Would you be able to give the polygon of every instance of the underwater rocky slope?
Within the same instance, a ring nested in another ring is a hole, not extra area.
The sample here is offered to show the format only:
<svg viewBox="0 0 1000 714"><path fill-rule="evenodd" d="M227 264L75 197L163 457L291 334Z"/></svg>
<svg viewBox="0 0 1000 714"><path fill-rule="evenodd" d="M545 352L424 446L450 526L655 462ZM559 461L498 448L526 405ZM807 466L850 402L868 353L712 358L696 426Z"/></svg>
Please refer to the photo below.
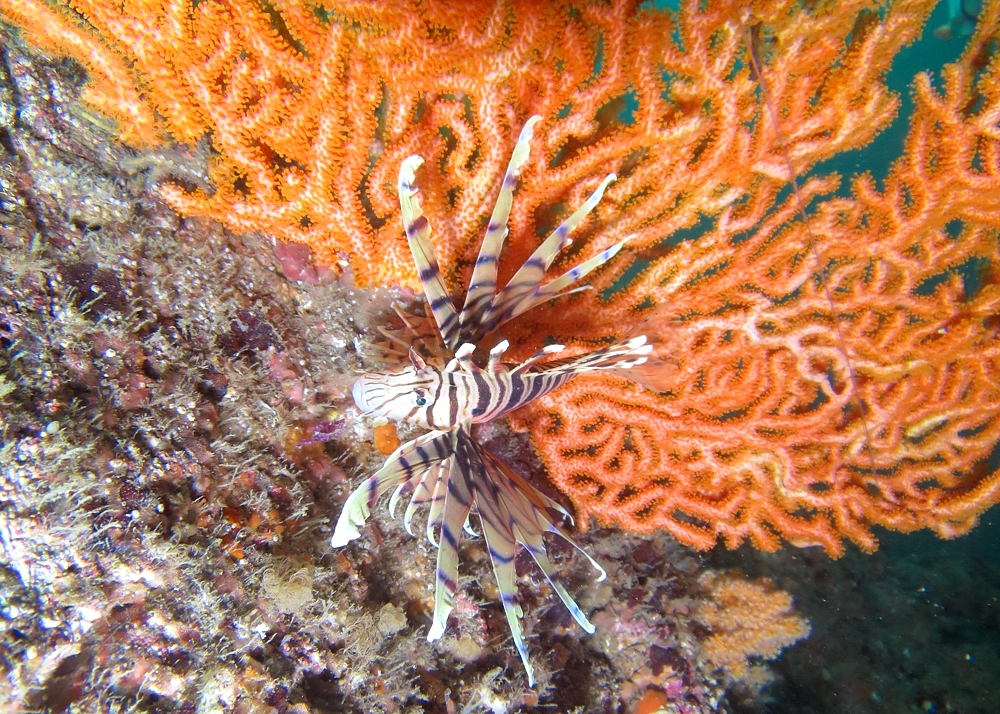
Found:
<svg viewBox="0 0 1000 714"><path fill-rule="evenodd" d="M138 153L112 141L108 126L76 102L83 73L72 63L37 57L5 32L2 73L0 333L0 554L0 667L11 687L1 695L4 711L364 712L585 711L714 711L724 709L727 686L753 702L772 676L761 658L773 656L808 627L784 591L725 570L707 571L702 557L662 536L646 539L593 529L579 540L610 569L609 581L596 585L568 548L554 550L570 588L599 630L587 637L526 567L519 585L539 684L528 690L502 616L481 540L463 544L463 580L449 635L435 645L427 644L434 550L390 519L376 519L369 537L339 553L329 549L330 524L351 486L382 463L368 422L360 419L349 394L356 369L367 366L353 345L383 323L398 292L353 290L348 271L316 271L302 252L255 235L236 235L206 220L181 219L156 196L159 179L208 186L202 149ZM494 424L481 435L525 473L542 473L525 437Z"/></svg>
<svg viewBox="0 0 1000 714"><path fill-rule="evenodd" d="M385 460L348 395L356 369L369 367L354 349L355 337L373 337L401 292L353 290L348 272L317 273L303 253L256 235L235 235L207 221L180 218L157 197L160 179L207 188L204 148L140 154L112 141L110 128L76 102L83 73L71 63L38 57L5 32L0 71L0 668L9 687L0 693L2 711L294 712L464 712L935 711L990 712L997 698L1000 576L990 524L954 544L889 538L875 555L848 554L837 562L814 550L693 552L662 535L647 539L594 528L576 537L611 573L600 586L566 548L554 552L568 575L567 585L599 630L585 636L530 567L521 570L520 589L539 686L527 689L495 592L481 541L464 542L461 596L446 638L428 645L434 550L387 517L372 518L369 536L339 553L329 550L330 526L349 490ZM482 436L542 489L541 469L525 437L495 424ZM811 619L813 634L769 666L764 661L770 637L801 624Z"/></svg>

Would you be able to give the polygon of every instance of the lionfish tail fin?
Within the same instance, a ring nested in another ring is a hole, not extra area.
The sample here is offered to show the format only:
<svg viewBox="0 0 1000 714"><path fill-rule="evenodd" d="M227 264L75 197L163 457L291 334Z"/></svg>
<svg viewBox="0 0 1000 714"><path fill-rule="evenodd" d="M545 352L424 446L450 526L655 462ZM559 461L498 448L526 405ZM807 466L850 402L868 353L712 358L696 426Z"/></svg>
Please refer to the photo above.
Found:
<svg viewBox="0 0 1000 714"><path fill-rule="evenodd" d="M415 185L415 171L424 162L420 156L412 155L401 163L398 181L398 190L404 227L427 301L445 344L452 349L457 345L459 333L458 315L445 286L430 238L431 228L420 206Z"/></svg>
<svg viewBox="0 0 1000 714"><path fill-rule="evenodd" d="M460 327L470 329L474 332L487 320L496 291L497 270L499 258L507 231L507 226L513 199L513 192L517 185L521 169L528 158L533 128L542 118L536 115L531 117L523 127L509 162L472 275L463 309L459 319Z"/></svg>

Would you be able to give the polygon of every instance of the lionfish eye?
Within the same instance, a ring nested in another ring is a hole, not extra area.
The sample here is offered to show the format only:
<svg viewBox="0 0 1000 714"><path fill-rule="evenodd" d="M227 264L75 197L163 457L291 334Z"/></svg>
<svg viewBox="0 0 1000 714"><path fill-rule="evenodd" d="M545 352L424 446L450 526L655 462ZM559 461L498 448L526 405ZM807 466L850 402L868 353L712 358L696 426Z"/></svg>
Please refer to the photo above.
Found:
<svg viewBox="0 0 1000 714"><path fill-rule="evenodd" d="M417 396L415 402L418 406L422 406L426 405L427 401L424 396L424 390L419 389L415 392Z"/></svg>

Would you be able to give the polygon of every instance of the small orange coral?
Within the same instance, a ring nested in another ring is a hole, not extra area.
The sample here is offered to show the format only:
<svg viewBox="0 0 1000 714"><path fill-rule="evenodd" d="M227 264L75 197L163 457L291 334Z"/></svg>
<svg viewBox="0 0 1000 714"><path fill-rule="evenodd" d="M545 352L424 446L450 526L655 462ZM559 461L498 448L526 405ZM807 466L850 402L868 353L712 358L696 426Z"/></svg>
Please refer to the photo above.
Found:
<svg viewBox="0 0 1000 714"><path fill-rule="evenodd" d="M664 693L654 689L649 689L635 705L631 714L656 714L659 712L664 711L668 700Z"/></svg>
<svg viewBox="0 0 1000 714"><path fill-rule="evenodd" d="M710 599L701 602L694 610L693 617L711 630L711 634L702 644L702 655L711 665L724 669L733 679L741 679L750 675L751 658L776 659L783 649L809 636L811 629L808 621L793 611L791 594L777 589L767 580L747 580L738 575L709 573L700 579L700 584L706 588Z"/></svg>
<svg viewBox="0 0 1000 714"><path fill-rule="evenodd" d="M375 422L373 429L373 439L376 450L383 454L390 454L396 450L401 443L394 424L383 418Z"/></svg>

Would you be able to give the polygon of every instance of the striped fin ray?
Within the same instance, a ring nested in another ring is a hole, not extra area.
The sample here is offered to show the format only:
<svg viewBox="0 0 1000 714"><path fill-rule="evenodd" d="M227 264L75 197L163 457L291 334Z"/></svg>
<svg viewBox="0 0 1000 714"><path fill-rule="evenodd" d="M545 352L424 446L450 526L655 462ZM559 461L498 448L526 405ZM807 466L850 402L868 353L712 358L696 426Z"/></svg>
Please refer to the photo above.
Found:
<svg viewBox="0 0 1000 714"><path fill-rule="evenodd" d="M418 507L429 502L433 511L439 500L443 508L443 482L452 460L448 459L435 465L425 473L416 486L412 496L405 510L403 519L404 527L408 534L414 536L411 526L412 518Z"/></svg>
<svg viewBox="0 0 1000 714"><path fill-rule="evenodd" d="M542 303L571 293L591 288L586 286L564 291L568 287L614 257L634 235L630 235L591 258L576 266L557 278L540 287L536 288L531 294L523 297L515 303L511 302L501 314L501 321L493 329L503 322L519 315Z"/></svg>
<svg viewBox="0 0 1000 714"><path fill-rule="evenodd" d="M458 542L473 505L476 485L486 478L484 466L475 452L468 426L463 425L454 429L454 465L448 478L442 520L440 527L436 574L435 603L432 624L427 636L427 641L434 641L441 637L445 629L458 584Z"/></svg>
<svg viewBox="0 0 1000 714"><path fill-rule="evenodd" d="M517 591L515 562L517 542L512 526L509 522L510 516L499 507L499 502L495 505L487 505L487 499L479 498L479 514L502 604L515 646L523 663L528 679L529 687L534 685L534 674L527 651L520 619L523 615L522 609L517 602ZM501 524L496 521L501 518L505 519Z"/></svg>
<svg viewBox="0 0 1000 714"><path fill-rule="evenodd" d="M360 536L359 528L364 525L378 499L392 488L418 481L433 466L450 457L453 452L451 432L432 431L399 447L387 460L384 466L352 492L344 505L331 540L331 547L341 547Z"/></svg>
<svg viewBox="0 0 1000 714"><path fill-rule="evenodd" d="M608 574L587 552L580 547L557 525L549 518L544 507L540 509L539 504L552 504L559 511L568 516L567 512L542 494L523 478L483 448L482 455L490 471L494 473L496 482L501 485L500 494L512 516L515 536L527 549L571 615L586 632L593 634L595 629L562 584L553 579L556 570L549 559L543 541L543 533L548 532L557 535L566 541L585 557L598 574L595 582L602 582Z"/></svg>
<svg viewBox="0 0 1000 714"><path fill-rule="evenodd" d="M415 171L424 162L421 157L414 155L402 161L398 181L398 190L404 227L426 298L445 344L452 349L458 344L459 328L457 313L445 286L430 238L431 228L420 207L415 184Z"/></svg>
<svg viewBox="0 0 1000 714"><path fill-rule="evenodd" d="M446 502L447 485L451 472L454 467L454 459L443 465L441 476L435 484L430 501L430 506L427 518L425 533L428 540L435 547L439 547L439 543L434 533L439 531L443 518L444 509Z"/></svg>
<svg viewBox="0 0 1000 714"><path fill-rule="evenodd" d="M536 115L531 117L523 127L509 162L472 275L463 309L458 321L464 333L471 329L474 333L484 321L489 312L496 293L497 267L504 240L507 234L507 224L513 200L513 192L518 182L520 170L528 158L530 141L533 135L533 128L542 117Z"/></svg>
<svg viewBox="0 0 1000 714"><path fill-rule="evenodd" d="M436 359L446 354L448 350L442 343L438 327L432 316L412 315L404 311L399 305L394 303L392 307L403 324L401 329L392 329L380 326L376 328L385 340L375 343L356 338L355 345L361 347L367 357L381 361L395 369L410 364L409 351L411 346L420 354L430 356Z"/></svg>
<svg viewBox="0 0 1000 714"><path fill-rule="evenodd" d="M638 335L616 344L577 356L545 363L532 374L548 376L566 374L578 374L598 370L624 370L645 363L654 346L648 342L645 335Z"/></svg>
<svg viewBox="0 0 1000 714"><path fill-rule="evenodd" d="M503 355L509 347L509 343L507 340L503 340L493 347L489 353L489 359L487 367L487 372L491 374L497 373L501 368L501 360Z"/></svg>
<svg viewBox="0 0 1000 714"><path fill-rule="evenodd" d="M502 399L491 402L486 410L474 418L478 421L488 421L508 413L558 388L578 374L599 370L609 371L627 375L630 369L646 362L653 348L646 340L644 334L617 344L577 356L545 363L536 369L531 369L535 362L550 352L564 349L559 345L551 345L535 354L525 362L515 367L505 375L510 388L509 392L502 395Z"/></svg>
<svg viewBox="0 0 1000 714"><path fill-rule="evenodd" d="M546 346L539 350L526 360L515 367L510 374L516 374L526 372L536 363L540 360L551 354L555 354L564 350L566 346L557 344L554 344Z"/></svg>
<svg viewBox="0 0 1000 714"><path fill-rule="evenodd" d="M477 339L493 331L506 321L541 301L535 301L523 308L524 301L530 301L538 294L545 274L559 253L573 242L568 235L599 203L608 185L618 177L612 172L604 178L598 187L579 208L558 227L534 252L493 301L493 308L475 336ZM570 283L585 275L617 253L628 237L621 242L574 269L569 274L577 271ZM564 282L557 288L556 292L569 284ZM543 300L557 297L553 294Z"/></svg>

